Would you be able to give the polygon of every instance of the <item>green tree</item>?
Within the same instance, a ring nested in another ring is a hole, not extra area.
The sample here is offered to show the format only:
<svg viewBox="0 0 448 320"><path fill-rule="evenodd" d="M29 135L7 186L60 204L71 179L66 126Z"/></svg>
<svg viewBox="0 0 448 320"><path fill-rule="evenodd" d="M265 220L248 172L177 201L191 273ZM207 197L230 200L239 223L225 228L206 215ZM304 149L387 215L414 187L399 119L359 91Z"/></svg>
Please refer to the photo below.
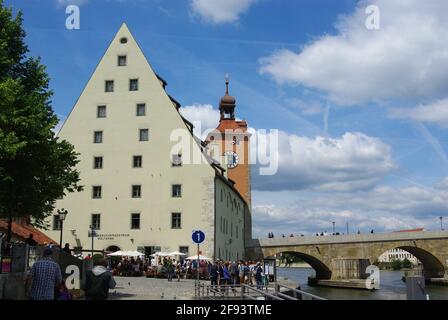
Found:
<svg viewBox="0 0 448 320"><path fill-rule="evenodd" d="M391 262L391 268L394 270L400 270L402 267L402 261L397 259Z"/></svg>
<svg viewBox="0 0 448 320"><path fill-rule="evenodd" d="M25 32L22 27L23 18L21 11L14 17L11 8L6 8L0 0L0 187L0 218L7 218L9 222L8 243L10 239L12 218L31 217L31 223L39 227L45 227L44 219L53 212L55 200L70 192L83 190L79 183L79 172L74 168L78 162L74 147L66 141L59 141L53 131L59 120L51 108L51 100L52 92L49 88L49 78L39 58L30 57L28 48L24 42Z"/></svg>
<svg viewBox="0 0 448 320"><path fill-rule="evenodd" d="M402 262L402 267L407 269L411 269L412 267L412 263L409 259L405 258Z"/></svg>

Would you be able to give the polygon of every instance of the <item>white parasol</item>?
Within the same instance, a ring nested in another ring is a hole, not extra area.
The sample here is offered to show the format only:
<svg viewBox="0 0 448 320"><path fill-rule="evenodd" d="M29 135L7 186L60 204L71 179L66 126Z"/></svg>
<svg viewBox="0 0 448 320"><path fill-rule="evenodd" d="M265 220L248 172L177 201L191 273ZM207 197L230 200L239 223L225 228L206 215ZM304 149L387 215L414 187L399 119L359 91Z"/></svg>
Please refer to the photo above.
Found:
<svg viewBox="0 0 448 320"><path fill-rule="evenodd" d="M168 254L171 256L186 256L186 254L178 251L175 251Z"/></svg>
<svg viewBox="0 0 448 320"><path fill-rule="evenodd" d="M108 254L106 255L109 256L118 256L135 257L140 257L145 255L146 254L136 251L116 251L116 252Z"/></svg>
<svg viewBox="0 0 448 320"><path fill-rule="evenodd" d="M206 260L211 261L212 259L202 255L199 255L199 260ZM198 260L198 255L194 255L192 256L191 256L185 259L188 260Z"/></svg>

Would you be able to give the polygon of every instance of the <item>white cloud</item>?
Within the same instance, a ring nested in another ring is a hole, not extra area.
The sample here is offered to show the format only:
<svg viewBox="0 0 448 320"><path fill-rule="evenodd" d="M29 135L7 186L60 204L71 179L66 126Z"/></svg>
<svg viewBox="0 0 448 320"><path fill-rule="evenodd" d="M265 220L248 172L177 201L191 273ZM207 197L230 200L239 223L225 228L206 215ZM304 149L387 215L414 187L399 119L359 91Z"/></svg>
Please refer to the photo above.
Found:
<svg viewBox="0 0 448 320"><path fill-rule="evenodd" d="M260 72L271 76L280 84L301 85L323 91L333 100L340 103L357 103L395 98L402 99L420 99L442 97L448 91L448 41L448 20L445 15L448 10L448 2L439 0L430 1L410 0L372 0L368 1L360 1L355 11L350 15L341 17L336 26L337 35L325 35L306 45L298 52L287 50L280 50L267 57L260 59ZM365 10L370 3L380 7L381 19L381 30L368 30L365 26L366 15Z"/></svg>
<svg viewBox="0 0 448 320"><path fill-rule="evenodd" d="M383 177L392 171L395 167L391 154L391 148L380 140L360 133L346 133L338 139L319 137L310 138L279 132L279 170L274 176L253 176L253 188L259 190L294 190L307 189L341 191L365 189L371 188Z"/></svg>
<svg viewBox="0 0 448 320"><path fill-rule="evenodd" d="M320 114L322 113L324 109L321 104L320 102L316 101L306 102L298 98L296 98L286 99L286 103L290 106L294 108L298 108L303 116L311 116L315 115Z"/></svg>
<svg viewBox="0 0 448 320"><path fill-rule="evenodd" d="M270 200L264 201L262 199L275 197L277 193L263 192L259 195L254 194L254 198L258 203L253 206L254 228L259 236L266 237L267 232L274 231L277 235L293 233L297 234L302 233L313 234L317 232L332 231L332 221L336 222L337 231L341 233L346 232L347 222L351 233L357 232L359 228L363 234L373 229L378 232L417 228L422 227L433 230L440 228L438 216L446 216L448 212L448 189L446 185L448 178L444 179L445 188L403 187L399 188L387 187L378 187L371 190L346 193L327 193L305 194L298 192L290 193L286 196L290 199L294 199L292 203L269 203Z"/></svg>
<svg viewBox="0 0 448 320"><path fill-rule="evenodd" d="M75 5L80 6L88 2L90 0L57 0L58 7L59 6L64 6Z"/></svg>
<svg viewBox="0 0 448 320"><path fill-rule="evenodd" d="M194 104L180 108L180 112L184 117L195 125L194 134L198 137L202 137L204 140L204 136L205 131L214 129L218 126L220 118L220 114L218 110L214 109L211 104Z"/></svg>
<svg viewBox="0 0 448 320"><path fill-rule="evenodd" d="M230 23L238 21L240 15L247 11L250 7L256 0L191 0L190 6L194 14L200 15L205 21L209 21L216 24L225 23Z"/></svg>
<svg viewBox="0 0 448 320"><path fill-rule="evenodd" d="M392 171L396 167L391 155L391 148L379 139L359 133L346 133L341 137L335 139L317 136L312 138L299 136L279 131L278 156L279 164L277 174L270 176L260 176L258 170L253 172L252 178L253 182L252 187L258 190L294 190L307 189L341 191L372 188L380 179ZM182 115L195 125L195 135L205 140L204 134L206 130L216 128L219 122L220 114L211 104L194 104L180 109ZM272 149L266 144L270 139L260 139L256 146L250 145L262 151ZM251 153L257 153L259 150L251 150ZM254 165L255 170L259 165Z"/></svg>
<svg viewBox="0 0 448 320"><path fill-rule="evenodd" d="M435 185L435 188L440 190L444 190L448 191L448 177L446 177L443 179Z"/></svg>
<svg viewBox="0 0 448 320"><path fill-rule="evenodd" d="M414 108L398 108L390 110L390 116L394 118L410 119L421 122L432 124L436 124L444 128L448 128L448 98L444 99L438 100L433 103L429 104L423 104L418 106Z"/></svg>

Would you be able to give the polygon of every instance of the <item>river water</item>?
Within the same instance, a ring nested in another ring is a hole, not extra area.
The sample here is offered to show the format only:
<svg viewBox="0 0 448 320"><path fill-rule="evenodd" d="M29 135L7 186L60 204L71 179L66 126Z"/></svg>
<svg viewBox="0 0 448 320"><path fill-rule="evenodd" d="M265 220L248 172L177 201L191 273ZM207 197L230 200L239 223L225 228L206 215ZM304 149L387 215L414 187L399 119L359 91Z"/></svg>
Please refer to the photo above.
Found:
<svg viewBox="0 0 448 320"><path fill-rule="evenodd" d="M403 275L403 271L381 271L380 276L380 289L372 291L366 290L319 287L310 287L307 283L308 277L314 277L315 273L312 268L277 268L277 276L286 278L293 281L300 283L302 290L330 300L406 300L406 285L401 279ZM448 300L448 286L426 286L427 291L430 300Z"/></svg>

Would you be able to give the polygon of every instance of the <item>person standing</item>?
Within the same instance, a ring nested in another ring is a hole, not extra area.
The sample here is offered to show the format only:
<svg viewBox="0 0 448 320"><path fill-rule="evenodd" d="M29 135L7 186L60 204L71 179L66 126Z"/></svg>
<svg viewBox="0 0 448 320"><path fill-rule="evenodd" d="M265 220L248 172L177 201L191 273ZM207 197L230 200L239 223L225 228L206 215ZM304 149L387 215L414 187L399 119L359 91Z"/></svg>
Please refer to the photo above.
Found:
<svg viewBox="0 0 448 320"><path fill-rule="evenodd" d="M238 264L234 261L233 261L230 266L231 280L232 287L239 284L239 273Z"/></svg>
<svg viewBox="0 0 448 320"><path fill-rule="evenodd" d="M168 280L169 281L171 282L172 280L174 267L173 269L173 263L171 259L169 257L167 260L166 266L167 270L167 274Z"/></svg>
<svg viewBox="0 0 448 320"><path fill-rule="evenodd" d="M30 246L36 246L37 244L38 243L34 240L33 235L34 234L29 234L29 236L25 241L25 243L29 245Z"/></svg>
<svg viewBox="0 0 448 320"><path fill-rule="evenodd" d="M49 248L45 248L43 254L43 258L35 263L31 269L30 273L28 277L27 282L31 284L30 296L31 300L54 300L55 289L60 285L62 281L62 277L61 270L58 264L53 261L52 257L53 251Z"/></svg>
<svg viewBox="0 0 448 320"><path fill-rule="evenodd" d="M218 261L215 262L215 263L210 266L210 270L209 271L211 283L212 288L217 286L218 282Z"/></svg>
<svg viewBox="0 0 448 320"><path fill-rule="evenodd" d="M71 251L69 243L66 243L63 249L61 250L64 252L68 254L69 255L71 255Z"/></svg>
<svg viewBox="0 0 448 320"><path fill-rule="evenodd" d="M224 284L224 279L223 262L221 261L219 261L218 266L218 283L220 286Z"/></svg>
<svg viewBox="0 0 448 320"><path fill-rule="evenodd" d="M106 269L107 263L103 257L94 261L94 266L92 270L87 271L86 275L85 292L86 300L106 300L109 295L109 289L115 289L116 283L111 273Z"/></svg>
<svg viewBox="0 0 448 320"><path fill-rule="evenodd" d="M256 281L257 289L262 289L263 285L263 270L259 261L256 265L255 270L255 279Z"/></svg>

